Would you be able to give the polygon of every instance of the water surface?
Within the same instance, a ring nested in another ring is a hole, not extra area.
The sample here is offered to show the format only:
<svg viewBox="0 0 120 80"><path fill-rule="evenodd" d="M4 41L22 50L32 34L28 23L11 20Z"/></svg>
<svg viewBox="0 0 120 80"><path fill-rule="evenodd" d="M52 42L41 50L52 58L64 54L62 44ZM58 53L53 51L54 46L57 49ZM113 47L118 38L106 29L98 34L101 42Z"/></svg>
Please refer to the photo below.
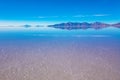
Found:
<svg viewBox="0 0 120 80"><path fill-rule="evenodd" d="M91 29L83 30L65 30L50 28L45 27L43 28L12 28L8 27L10 28L0 28L0 80L120 80L120 29L111 27L98 30Z"/></svg>

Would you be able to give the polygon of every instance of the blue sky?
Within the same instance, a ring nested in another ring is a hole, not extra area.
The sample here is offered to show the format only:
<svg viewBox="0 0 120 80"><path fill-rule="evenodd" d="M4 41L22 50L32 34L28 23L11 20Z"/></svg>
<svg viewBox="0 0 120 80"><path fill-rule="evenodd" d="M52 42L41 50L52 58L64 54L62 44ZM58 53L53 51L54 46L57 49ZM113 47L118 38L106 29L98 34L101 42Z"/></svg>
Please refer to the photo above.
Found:
<svg viewBox="0 0 120 80"><path fill-rule="evenodd" d="M34 23L44 23L48 24L50 23L65 22L93 22L98 21L111 23L114 22L119 22L120 20L120 0L0 0L0 23L4 24L4 23L8 22L7 23L21 22L21 23L25 22Z"/></svg>

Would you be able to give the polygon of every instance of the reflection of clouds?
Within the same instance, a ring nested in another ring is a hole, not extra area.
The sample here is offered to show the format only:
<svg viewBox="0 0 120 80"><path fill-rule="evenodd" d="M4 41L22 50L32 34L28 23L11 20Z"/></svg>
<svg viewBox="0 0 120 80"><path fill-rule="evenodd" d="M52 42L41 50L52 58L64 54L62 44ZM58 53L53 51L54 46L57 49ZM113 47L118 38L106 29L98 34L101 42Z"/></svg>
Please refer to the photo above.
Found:
<svg viewBox="0 0 120 80"><path fill-rule="evenodd" d="M75 35L75 37L110 37L110 35Z"/></svg>
<svg viewBox="0 0 120 80"><path fill-rule="evenodd" d="M110 37L110 35L93 35L90 37Z"/></svg>
<svg viewBox="0 0 120 80"><path fill-rule="evenodd" d="M109 35L65 35L53 34L48 34L50 35L46 34L32 34L32 36L34 36L38 37L36 36L41 37L48 37L46 36L53 37L99 37L97 38L101 37L99 38L106 37L112 37Z"/></svg>

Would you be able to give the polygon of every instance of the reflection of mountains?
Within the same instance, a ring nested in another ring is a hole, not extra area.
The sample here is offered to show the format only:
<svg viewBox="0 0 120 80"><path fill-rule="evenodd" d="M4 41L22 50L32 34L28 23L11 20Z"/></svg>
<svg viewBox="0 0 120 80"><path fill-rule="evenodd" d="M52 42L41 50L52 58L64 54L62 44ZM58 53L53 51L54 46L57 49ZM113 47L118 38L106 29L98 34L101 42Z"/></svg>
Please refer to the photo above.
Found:
<svg viewBox="0 0 120 80"><path fill-rule="evenodd" d="M99 29L103 28L110 27L110 26L120 28L120 23L114 24L108 24L99 22L91 23L83 22L85 23L79 23L67 22L69 23L64 23L52 25L47 26L50 27L51 27L63 29L89 29L87 28Z"/></svg>
<svg viewBox="0 0 120 80"><path fill-rule="evenodd" d="M20 26L22 27L29 28L29 27L33 27L32 25L27 24L25 25ZM43 25L35 25L34 27L44 27Z"/></svg>

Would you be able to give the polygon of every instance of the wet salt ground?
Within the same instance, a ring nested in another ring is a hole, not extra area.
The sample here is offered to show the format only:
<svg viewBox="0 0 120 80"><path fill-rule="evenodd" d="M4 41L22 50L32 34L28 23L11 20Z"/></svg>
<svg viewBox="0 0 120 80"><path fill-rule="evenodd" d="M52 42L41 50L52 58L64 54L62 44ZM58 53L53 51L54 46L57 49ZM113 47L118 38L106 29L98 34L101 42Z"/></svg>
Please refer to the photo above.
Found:
<svg viewBox="0 0 120 80"><path fill-rule="evenodd" d="M23 37L17 37L17 39L14 35L12 38L1 38L0 43L0 80L120 80L120 42L120 38L112 37L101 37L103 38L97 37L36 37L38 36L32 37L27 37L21 38Z"/></svg>

